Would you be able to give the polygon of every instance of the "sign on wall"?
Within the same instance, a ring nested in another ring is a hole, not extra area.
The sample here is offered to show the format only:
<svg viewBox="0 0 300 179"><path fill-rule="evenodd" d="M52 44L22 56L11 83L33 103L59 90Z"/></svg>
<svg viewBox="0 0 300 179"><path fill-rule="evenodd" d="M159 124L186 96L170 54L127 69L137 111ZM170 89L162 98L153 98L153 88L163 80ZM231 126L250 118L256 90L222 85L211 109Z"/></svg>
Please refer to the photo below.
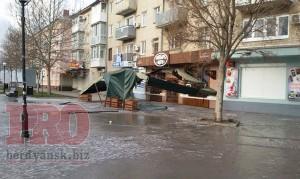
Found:
<svg viewBox="0 0 300 179"><path fill-rule="evenodd" d="M226 70L225 88L225 93L226 97L238 97L238 69L235 67L227 67Z"/></svg>
<svg viewBox="0 0 300 179"><path fill-rule="evenodd" d="M288 78L289 83L288 88L289 86L289 92L288 96L289 100L298 101L300 101L300 67L294 67L289 69L289 74Z"/></svg>
<svg viewBox="0 0 300 179"><path fill-rule="evenodd" d="M168 63L169 59L169 55L165 53L160 53L156 54L153 60L155 65L155 66L159 67L163 67L164 66Z"/></svg>

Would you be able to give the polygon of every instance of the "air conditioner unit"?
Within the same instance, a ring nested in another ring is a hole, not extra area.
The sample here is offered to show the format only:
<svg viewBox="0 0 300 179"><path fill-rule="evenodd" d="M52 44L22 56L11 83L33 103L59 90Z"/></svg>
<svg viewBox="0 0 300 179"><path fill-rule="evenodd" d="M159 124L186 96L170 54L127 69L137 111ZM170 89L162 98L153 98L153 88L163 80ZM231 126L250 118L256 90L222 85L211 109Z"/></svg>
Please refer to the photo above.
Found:
<svg viewBox="0 0 300 179"><path fill-rule="evenodd" d="M292 24L299 25L300 25L300 15L299 14L297 15L293 15L292 18Z"/></svg>
<svg viewBox="0 0 300 179"><path fill-rule="evenodd" d="M135 52L139 52L140 51L140 47L138 45L134 45L134 50Z"/></svg>
<svg viewBox="0 0 300 179"><path fill-rule="evenodd" d="M135 28L140 28L141 27L141 23L135 23Z"/></svg>
<svg viewBox="0 0 300 179"><path fill-rule="evenodd" d="M86 20L84 17L85 16L79 16L79 21L82 22Z"/></svg>

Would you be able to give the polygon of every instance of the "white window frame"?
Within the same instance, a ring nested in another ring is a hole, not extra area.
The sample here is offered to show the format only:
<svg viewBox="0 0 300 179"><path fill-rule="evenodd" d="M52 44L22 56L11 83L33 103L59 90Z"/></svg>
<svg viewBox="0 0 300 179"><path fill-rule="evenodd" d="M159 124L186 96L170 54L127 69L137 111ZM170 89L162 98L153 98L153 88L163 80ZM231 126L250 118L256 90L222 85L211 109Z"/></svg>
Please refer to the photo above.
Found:
<svg viewBox="0 0 300 179"><path fill-rule="evenodd" d="M145 55L147 51L147 45L146 40L142 41L141 40L140 47L140 55Z"/></svg>
<svg viewBox="0 0 300 179"><path fill-rule="evenodd" d="M264 25L263 29L264 37L254 37L255 33L255 30L253 29L252 28L251 37L245 38L244 37L243 42L263 41L272 40L276 40L285 39L289 38L290 30L290 16L288 14L284 14L286 15L274 16L267 17L256 19L259 20L263 19L264 21ZM266 27L266 19L276 18L276 36L266 36L267 32ZM287 26L288 35L278 35L279 31L279 18L281 18L282 17L288 17L288 28ZM243 22L243 27L245 23L246 22L250 19L244 19Z"/></svg>
<svg viewBox="0 0 300 179"><path fill-rule="evenodd" d="M132 26L130 25L134 26L135 24L135 16L130 16L126 18L125 21L125 26ZM132 24L130 24L128 23L130 18L131 20L132 18Z"/></svg>
<svg viewBox="0 0 300 179"><path fill-rule="evenodd" d="M112 37L113 33L113 25L111 24L109 25L108 26L108 37Z"/></svg>
<svg viewBox="0 0 300 179"><path fill-rule="evenodd" d="M147 11L143 11L141 14L141 27L146 27L147 19Z"/></svg>

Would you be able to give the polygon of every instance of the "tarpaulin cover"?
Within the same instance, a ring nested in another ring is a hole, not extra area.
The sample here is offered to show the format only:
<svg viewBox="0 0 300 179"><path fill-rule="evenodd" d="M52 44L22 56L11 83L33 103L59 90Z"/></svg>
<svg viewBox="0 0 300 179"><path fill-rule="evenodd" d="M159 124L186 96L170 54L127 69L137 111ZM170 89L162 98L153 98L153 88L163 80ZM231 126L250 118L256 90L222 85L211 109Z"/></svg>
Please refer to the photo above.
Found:
<svg viewBox="0 0 300 179"><path fill-rule="evenodd" d="M216 95L216 91L213 90L209 88L196 89L196 88L189 87L173 83L159 79L151 77L149 77L147 85L155 87L162 89L179 93L192 95L195 96L199 96L203 97L212 96Z"/></svg>
<svg viewBox="0 0 300 179"><path fill-rule="evenodd" d="M131 69L122 69L120 70L108 73L105 74L104 78L106 83L107 89L107 97L117 97L122 100L128 99L129 98L133 96L133 95L132 91L134 87L140 80L137 76L136 72Z"/></svg>
<svg viewBox="0 0 300 179"><path fill-rule="evenodd" d="M80 94L82 95L83 94L96 93L102 91L106 91L106 85L104 80L103 77L98 78L95 82L94 82L89 85L88 86L86 89L82 90Z"/></svg>

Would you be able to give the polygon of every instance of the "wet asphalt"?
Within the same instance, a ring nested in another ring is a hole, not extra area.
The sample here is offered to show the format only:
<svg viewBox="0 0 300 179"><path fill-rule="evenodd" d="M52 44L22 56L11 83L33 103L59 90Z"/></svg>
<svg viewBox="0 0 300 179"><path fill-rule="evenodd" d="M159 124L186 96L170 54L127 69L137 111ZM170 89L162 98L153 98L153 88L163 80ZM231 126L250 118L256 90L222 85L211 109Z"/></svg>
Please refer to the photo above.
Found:
<svg viewBox="0 0 300 179"><path fill-rule="evenodd" d="M195 178L212 179L257 179L261 178L280 179L300 179L300 117L278 116L262 114L226 112L224 116L241 120L241 126L237 128L214 126L204 126L198 122L199 118L209 118L213 116L212 110L169 104L167 110L131 112L89 113L90 125L89 137L79 146L57 145L34 145L30 144L20 145L7 145L5 140L9 132L8 115L5 111L5 104L16 101L0 95L0 160L0 178L66 178L79 179L83 178L96 179L150 179L154 178L191 179ZM88 159L78 160L11 160L8 155L14 152L25 152L29 150L34 151L57 152L62 151L71 155L74 151L88 155ZM58 106L63 102L71 102L80 104L88 111L110 110L97 103L83 103L71 98L49 99L37 99L29 98L29 104L52 104Z"/></svg>

